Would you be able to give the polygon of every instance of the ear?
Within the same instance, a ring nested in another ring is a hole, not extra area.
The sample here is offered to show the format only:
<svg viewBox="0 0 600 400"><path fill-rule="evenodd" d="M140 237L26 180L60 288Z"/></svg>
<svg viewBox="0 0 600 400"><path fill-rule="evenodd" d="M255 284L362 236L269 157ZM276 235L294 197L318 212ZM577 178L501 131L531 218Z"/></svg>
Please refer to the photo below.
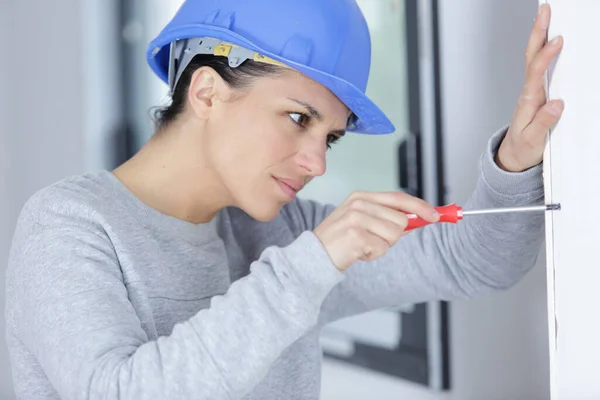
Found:
<svg viewBox="0 0 600 400"><path fill-rule="evenodd" d="M208 119L214 107L215 100L219 98L221 94L219 92L224 90L225 86L223 80L215 70L209 67L201 67L195 71L192 75L188 92L188 101L191 109L197 118L204 120Z"/></svg>

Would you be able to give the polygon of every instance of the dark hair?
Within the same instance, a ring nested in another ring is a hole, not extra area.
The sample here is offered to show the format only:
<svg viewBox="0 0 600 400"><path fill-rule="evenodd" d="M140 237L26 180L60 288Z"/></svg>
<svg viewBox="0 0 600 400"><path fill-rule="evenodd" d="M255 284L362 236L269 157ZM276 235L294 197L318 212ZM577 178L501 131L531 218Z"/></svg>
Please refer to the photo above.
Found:
<svg viewBox="0 0 600 400"><path fill-rule="evenodd" d="M257 62L252 60L248 60L236 68L230 68L227 57L208 55L197 55L191 61L182 74L173 93L170 104L167 106L157 108L154 112L154 118L158 131L173 123L183 111L186 103L187 94L193 73L198 69L205 66L214 69L233 89L242 89L250 85L253 78L269 75L276 75L281 73L283 68L275 65Z"/></svg>

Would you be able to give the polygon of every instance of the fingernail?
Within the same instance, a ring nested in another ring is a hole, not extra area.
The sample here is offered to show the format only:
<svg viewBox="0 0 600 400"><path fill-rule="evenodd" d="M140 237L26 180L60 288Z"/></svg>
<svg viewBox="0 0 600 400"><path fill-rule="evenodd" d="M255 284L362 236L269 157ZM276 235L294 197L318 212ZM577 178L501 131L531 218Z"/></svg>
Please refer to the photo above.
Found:
<svg viewBox="0 0 600 400"><path fill-rule="evenodd" d="M438 212L434 210L432 214L434 219L435 220L439 220L440 216L441 217L439 213Z"/></svg>
<svg viewBox="0 0 600 400"><path fill-rule="evenodd" d="M562 102L555 102L557 103L553 103L550 108L552 113L557 116L561 114L564 109L564 106Z"/></svg>
<svg viewBox="0 0 600 400"><path fill-rule="evenodd" d="M555 37L555 38L551 40L550 44L553 46L555 46L559 44L561 39L561 38L562 37L559 36Z"/></svg>
<svg viewBox="0 0 600 400"><path fill-rule="evenodd" d="M544 4L540 4L538 8L538 15L541 15L543 10Z"/></svg>

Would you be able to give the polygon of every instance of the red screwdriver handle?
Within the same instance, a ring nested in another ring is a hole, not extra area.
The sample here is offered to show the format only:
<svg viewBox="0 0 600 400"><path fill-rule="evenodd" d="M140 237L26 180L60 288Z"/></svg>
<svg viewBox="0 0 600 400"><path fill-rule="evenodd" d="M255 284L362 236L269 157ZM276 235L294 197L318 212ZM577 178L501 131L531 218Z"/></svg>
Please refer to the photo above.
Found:
<svg viewBox="0 0 600 400"><path fill-rule="evenodd" d="M450 204L448 205L434 208L440 213L440 218L439 222L452 223L457 223L458 221L463 219L463 209L455 204ZM421 218L414 214L408 214L409 221L408 225L405 230L406 231L412 230L418 228L431 224L431 223Z"/></svg>

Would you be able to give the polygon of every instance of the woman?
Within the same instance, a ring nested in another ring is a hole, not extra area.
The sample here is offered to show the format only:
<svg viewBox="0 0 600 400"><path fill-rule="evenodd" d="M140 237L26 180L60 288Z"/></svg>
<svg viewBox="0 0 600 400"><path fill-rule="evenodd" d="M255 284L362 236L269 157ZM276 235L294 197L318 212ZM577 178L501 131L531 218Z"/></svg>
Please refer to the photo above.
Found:
<svg viewBox="0 0 600 400"><path fill-rule="evenodd" d="M379 308L434 299L467 298L510 287L532 267L543 238L543 215L499 215L471 219L457 225L435 224L406 235L407 213L415 213L430 222L438 221L432 205L402 193L355 193L336 209L296 198L297 193L312 179L325 173L326 150L348 130L371 134L390 133L394 128L383 114L364 94L369 70L370 43L367 27L356 3L346 0L287 2L273 0L188 0L147 51L150 65L172 90L172 105L159 112L157 133L137 155L114 170L69 177L36 193L22 209L9 261L7 300L8 341L19 399L313 399L319 396L319 329L333 320ZM469 207L493 207L535 204L544 199L540 167L547 132L557 121L563 109L561 101L546 102L542 76L562 44L545 44L550 9L542 7L531 36L527 54L527 81L510 127L494 135L481 161L481 176Z"/></svg>

